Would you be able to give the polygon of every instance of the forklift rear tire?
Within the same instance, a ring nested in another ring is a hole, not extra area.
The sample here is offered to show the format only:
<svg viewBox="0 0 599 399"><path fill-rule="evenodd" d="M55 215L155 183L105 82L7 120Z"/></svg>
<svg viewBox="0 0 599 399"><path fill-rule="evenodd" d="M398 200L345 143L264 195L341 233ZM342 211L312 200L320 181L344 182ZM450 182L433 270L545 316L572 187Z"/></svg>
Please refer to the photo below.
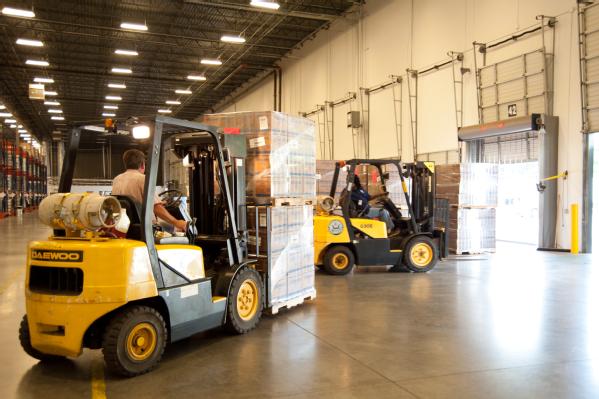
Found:
<svg viewBox="0 0 599 399"><path fill-rule="evenodd" d="M410 240L404 249L403 254L404 254L403 261L404 265L411 271L420 273L423 272L427 272L434 268L438 260L438 253L436 246L431 238L427 236L416 236Z"/></svg>
<svg viewBox="0 0 599 399"><path fill-rule="evenodd" d="M337 245L329 248L325 254L323 263L324 269L328 274L335 275L346 275L353 269L355 262L355 258L351 249L345 246Z"/></svg>
<svg viewBox="0 0 599 399"><path fill-rule="evenodd" d="M146 306L134 306L125 309L113 317L104 331L103 340L103 355L108 370L127 377L131 377L148 372L156 366L162 357L166 345L167 337L166 324L163 317L156 309Z"/></svg>
<svg viewBox="0 0 599 399"><path fill-rule="evenodd" d="M19 333L19 340L22 347L25 352L32 357L38 360L45 362L55 361L60 360L65 358L61 356L45 354L41 352L34 348L31 344L30 334L27 316L26 314L22 319L20 324Z"/></svg>
<svg viewBox="0 0 599 399"><path fill-rule="evenodd" d="M237 334L244 334L250 331L256 327L262 315L264 299L264 291L262 281L259 273L255 270L244 266L235 276L232 280L227 300L227 319L225 327L229 332Z"/></svg>

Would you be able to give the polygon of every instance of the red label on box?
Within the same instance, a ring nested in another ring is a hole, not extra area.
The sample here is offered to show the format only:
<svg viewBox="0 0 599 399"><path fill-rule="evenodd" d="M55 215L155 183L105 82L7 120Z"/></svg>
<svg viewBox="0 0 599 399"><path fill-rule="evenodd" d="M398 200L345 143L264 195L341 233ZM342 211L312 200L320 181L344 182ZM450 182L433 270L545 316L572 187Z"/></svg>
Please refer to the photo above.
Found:
<svg viewBox="0 0 599 399"><path fill-rule="evenodd" d="M229 128L225 127L223 130L224 134L240 134L240 128Z"/></svg>

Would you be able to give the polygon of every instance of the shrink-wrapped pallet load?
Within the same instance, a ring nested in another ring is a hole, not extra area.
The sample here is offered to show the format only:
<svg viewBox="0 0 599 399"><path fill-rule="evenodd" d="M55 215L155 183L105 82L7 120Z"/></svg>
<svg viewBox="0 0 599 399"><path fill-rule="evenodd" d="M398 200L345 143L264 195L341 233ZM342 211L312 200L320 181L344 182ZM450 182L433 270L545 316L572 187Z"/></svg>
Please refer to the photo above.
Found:
<svg viewBox="0 0 599 399"><path fill-rule="evenodd" d="M245 135L247 146L246 173L246 190L248 203L261 204L271 203L274 198L292 198L312 200L316 197L315 175L316 155L315 130L314 122L306 118L298 117L272 111L263 112L240 112L204 115L201 119L203 123L223 128L225 133Z"/></svg>
<svg viewBox="0 0 599 399"><path fill-rule="evenodd" d="M436 165L436 197L448 199L449 205L449 223L447 227L448 239L448 248L453 252L458 254L469 253L494 252L496 247L496 219L498 172L497 164L475 163L463 163L465 164Z"/></svg>

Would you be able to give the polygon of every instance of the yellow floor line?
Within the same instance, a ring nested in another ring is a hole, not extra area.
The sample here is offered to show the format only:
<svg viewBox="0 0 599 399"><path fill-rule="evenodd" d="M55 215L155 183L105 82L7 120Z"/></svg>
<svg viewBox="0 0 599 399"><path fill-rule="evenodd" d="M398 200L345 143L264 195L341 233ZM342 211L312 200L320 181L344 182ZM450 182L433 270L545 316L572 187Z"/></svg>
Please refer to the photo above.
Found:
<svg viewBox="0 0 599 399"><path fill-rule="evenodd" d="M104 364L102 359L96 359L92 361L91 378L91 399L106 399L106 386L104 376Z"/></svg>

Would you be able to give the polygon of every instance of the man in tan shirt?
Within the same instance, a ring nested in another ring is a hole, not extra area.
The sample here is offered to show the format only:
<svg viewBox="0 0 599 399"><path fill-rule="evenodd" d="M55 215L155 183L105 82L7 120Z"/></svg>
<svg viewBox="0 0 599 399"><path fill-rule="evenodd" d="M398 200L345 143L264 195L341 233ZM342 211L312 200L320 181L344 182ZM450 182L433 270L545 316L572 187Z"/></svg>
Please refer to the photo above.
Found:
<svg viewBox="0 0 599 399"><path fill-rule="evenodd" d="M131 197L136 203L143 204L145 177L145 156L142 151L135 149L129 149L123 155L123 160L127 170L115 177L113 181L112 192L113 195L123 195ZM186 220L178 220L171 215L164 206L158 196L155 194L153 199L154 203L154 215L184 232L188 226Z"/></svg>

